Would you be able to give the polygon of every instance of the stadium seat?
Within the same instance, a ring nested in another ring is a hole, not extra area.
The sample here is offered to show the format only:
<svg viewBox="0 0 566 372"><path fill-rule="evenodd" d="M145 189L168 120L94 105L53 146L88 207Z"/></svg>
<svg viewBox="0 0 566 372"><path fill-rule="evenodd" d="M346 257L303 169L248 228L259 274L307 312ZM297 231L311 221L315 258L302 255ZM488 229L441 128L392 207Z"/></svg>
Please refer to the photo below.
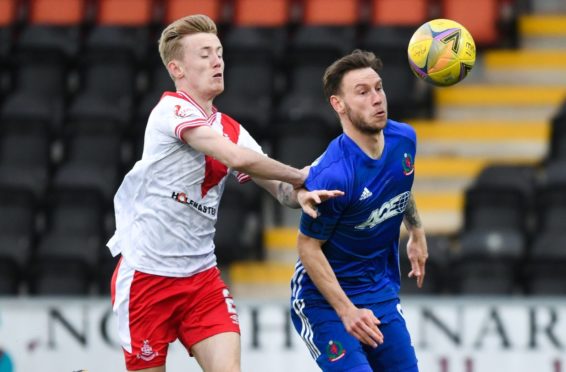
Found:
<svg viewBox="0 0 566 372"><path fill-rule="evenodd" d="M28 268L35 245L36 229L36 219L37 211L36 200L31 192L20 188L0 187L0 224L0 294L17 294L20 288L20 284L25 278L24 274Z"/></svg>
<svg viewBox="0 0 566 372"><path fill-rule="evenodd" d="M95 0L96 4L96 23L100 25L108 25L131 26L135 27L148 25L153 19L153 4L151 0Z"/></svg>
<svg viewBox="0 0 566 372"><path fill-rule="evenodd" d="M19 294L21 285L20 274L12 262L1 257L0 258L0 296L10 295L11 296Z"/></svg>
<svg viewBox="0 0 566 372"><path fill-rule="evenodd" d="M13 88L7 96L0 110L0 117L2 121L21 122L43 122L47 131L57 132L62 126L67 88L67 68L66 61L59 53L44 53L40 59L23 52L13 56L12 71Z"/></svg>
<svg viewBox="0 0 566 372"><path fill-rule="evenodd" d="M449 237L441 235L427 235L427 242L429 257L426 263L424 284L422 288L418 288L415 278L408 278L408 274L411 270L411 265L407 253L407 246L408 236L403 236L399 244L399 252L401 276L401 294L420 295L440 294L447 290L447 282L450 277L448 274L449 269L448 260L452 243Z"/></svg>
<svg viewBox="0 0 566 372"><path fill-rule="evenodd" d="M136 109L132 130L135 135L143 135L150 113L157 104L165 91L174 91L176 90L175 86L164 65L163 65L160 60L151 64L145 72L145 74L147 85L144 92L141 97Z"/></svg>
<svg viewBox="0 0 566 372"><path fill-rule="evenodd" d="M326 66L333 62L336 59L347 53L351 52L356 46L356 33L354 28L345 26L309 25L300 26L290 41L291 57L296 59L292 61L296 63L306 62L306 61L322 63Z"/></svg>
<svg viewBox="0 0 566 372"><path fill-rule="evenodd" d="M51 189L49 195L45 198L46 216L46 230L49 232L58 232L65 233L69 235L83 235L101 236L103 232L103 218L105 207L101 195L97 190L80 187L59 187ZM101 148L102 151L106 149Z"/></svg>
<svg viewBox="0 0 566 372"><path fill-rule="evenodd" d="M96 282L98 293L103 294L110 294L111 286L111 280L118 261L121 256L112 257L110 253L106 247L105 252L103 252L103 258L96 271Z"/></svg>
<svg viewBox="0 0 566 372"><path fill-rule="evenodd" d="M521 193L528 207L532 206L533 199L538 176L538 171L535 166L530 165L499 164L495 163L487 166L481 171L474 181L477 186L490 186L514 189Z"/></svg>
<svg viewBox="0 0 566 372"><path fill-rule="evenodd" d="M502 229L526 231L528 210L526 201L521 193L514 188L510 187L491 185L477 185L467 190L465 196L465 212L464 231L470 231L476 229Z"/></svg>
<svg viewBox="0 0 566 372"><path fill-rule="evenodd" d="M453 257L453 266L455 267L454 290L459 293L471 293L508 294L521 293L523 289L520 283L518 266L526 253L527 238L526 233L528 208L520 192L514 189L494 186L477 186L466 191L464 230L460 235L460 249Z"/></svg>
<svg viewBox="0 0 566 372"><path fill-rule="evenodd" d="M121 163L121 156L122 148L121 137L115 134L98 133L100 134L82 134L70 135L65 138L65 154L62 163L58 165L53 178L52 185L57 188L93 188L101 193L106 203L110 203L120 183L122 174Z"/></svg>
<svg viewBox="0 0 566 372"><path fill-rule="evenodd" d="M94 119L102 121L112 121L124 129L130 125L133 113L133 105L137 72L131 58L125 55L118 55L110 60L103 54L89 54L83 59L79 67L80 85L68 110L68 119L70 123L85 120Z"/></svg>
<svg viewBox="0 0 566 372"><path fill-rule="evenodd" d="M225 90L214 102L220 111L228 114L242 124L252 135L258 139L265 137L268 131L271 117L274 76L272 60L268 56L248 55L236 55L226 56L225 83ZM251 80L255 83L250 84Z"/></svg>
<svg viewBox="0 0 566 372"><path fill-rule="evenodd" d="M473 35L474 40L477 45L492 45L496 43L499 37L497 26L499 19L498 0L477 0L472 3L466 0L442 0L442 14L443 18L451 19L460 23Z"/></svg>
<svg viewBox="0 0 566 372"><path fill-rule="evenodd" d="M81 48L82 27L85 22L86 11L87 5L85 0L59 0L56 7L51 0L28 0L28 16L27 23L20 35L17 46L19 50L32 51L36 53L41 53L47 51L57 51L63 53L66 57L71 58L75 57Z"/></svg>
<svg viewBox="0 0 566 372"><path fill-rule="evenodd" d="M347 26L301 25L291 39L284 67L287 71L287 79L288 83L277 110L277 120L283 122L307 120L311 119L321 121L332 127L336 125L337 120L329 104L324 97L322 89L322 78L326 68L337 59L353 50L356 43L356 32L355 28Z"/></svg>
<svg viewBox="0 0 566 372"><path fill-rule="evenodd" d="M286 164L299 168L309 165L319 157L326 149L330 141L340 129L337 119L334 124L334 130L317 120L311 119L305 119L303 120L282 122L273 127L273 132L274 158ZM275 208L275 217L278 223L284 226L296 225L300 214L297 210L284 207L277 202ZM318 105L323 105L326 103L322 102Z"/></svg>
<svg viewBox="0 0 566 372"><path fill-rule="evenodd" d="M0 185L12 187L30 191L37 198L41 198L45 193L49 184L50 166L50 142L44 132L40 131L34 132L27 130L29 127L21 127L17 130L11 131L4 130L0 138Z"/></svg>
<svg viewBox="0 0 566 372"><path fill-rule="evenodd" d="M91 281L89 274L80 263L71 260L61 259L43 259L34 266L30 273L29 285L30 294L42 296L83 296L89 294L92 288Z"/></svg>
<svg viewBox="0 0 566 372"><path fill-rule="evenodd" d="M360 4L360 0L302 0L302 23L306 25L314 25L355 26L359 23Z"/></svg>
<svg viewBox="0 0 566 372"><path fill-rule="evenodd" d="M407 44L415 30L414 26L381 25L376 25L374 26L370 26L367 31L363 34L361 43L363 48L371 51L380 57L384 55L391 56L396 56L402 54L406 59L407 48Z"/></svg>
<svg viewBox="0 0 566 372"><path fill-rule="evenodd" d="M429 0L371 0L371 16L370 23L375 26L418 26L428 20Z"/></svg>
<svg viewBox="0 0 566 372"><path fill-rule="evenodd" d="M289 73L289 84L287 92L282 98L276 110L277 122L302 121L307 121L312 120L321 123L328 128L338 128L339 123L329 103L324 96L322 88L322 78L325 68L325 64L317 63L310 64L306 61L305 63L296 65Z"/></svg>
<svg viewBox="0 0 566 372"><path fill-rule="evenodd" d="M541 178L541 186L546 186L550 187L555 186L566 186L566 158L558 158L557 160L551 161L546 164L543 169L543 174Z"/></svg>
<svg viewBox="0 0 566 372"><path fill-rule="evenodd" d="M85 49L89 52L107 53L108 57L113 57L116 53L127 54L134 57L138 61L143 61L147 55L149 47L152 43L150 41L150 32L149 27L154 20L154 10L152 0L97 0L95 25L87 36L85 43Z"/></svg>
<svg viewBox="0 0 566 372"><path fill-rule="evenodd" d="M178 19L191 14L204 14L208 16L217 23L222 23L222 0L163 0L164 8L164 12L163 23L166 25Z"/></svg>
<svg viewBox="0 0 566 372"><path fill-rule="evenodd" d="M223 196L218 213L218 220L216 224L216 231L214 239L215 247L215 254L220 265L225 265L238 260L244 260L257 259L261 258L261 232L263 226L261 222L261 214L253 209L244 208L241 201L245 199L245 193L232 189L230 193L226 192Z"/></svg>
<svg viewBox="0 0 566 372"><path fill-rule="evenodd" d="M566 221L566 183L556 184L547 185L538 190L536 200L536 233L534 237L531 251L525 266L524 275L524 282L530 294L545 295L551 295L566 294L566 273L563 268L566 264Z"/></svg>
<svg viewBox="0 0 566 372"><path fill-rule="evenodd" d="M563 106L559 112L552 120L551 130L550 145L550 150L548 156L548 161L552 161L554 159L566 159L566 104L563 104Z"/></svg>
<svg viewBox="0 0 566 372"><path fill-rule="evenodd" d="M13 40L13 29L15 24L17 20L18 6L18 0L0 0L0 61L4 56L8 55L12 48Z"/></svg>
<svg viewBox="0 0 566 372"><path fill-rule="evenodd" d="M288 39L288 25L292 22L291 17L291 0L275 0L268 2L261 0L235 0L232 24L228 32L225 33L222 39L226 55L234 54L263 55L268 58L274 58L272 64L276 65L279 59L283 57L287 47Z"/></svg>
<svg viewBox="0 0 566 372"><path fill-rule="evenodd" d="M522 294L523 290L517 277L516 267L508 262L500 261L493 261L477 260L462 257L462 260L469 260L465 265L455 265L456 277L451 279L455 293L465 295L511 295Z"/></svg>
<svg viewBox="0 0 566 372"><path fill-rule="evenodd" d="M266 58L273 58L272 64L275 66L283 59L288 46L288 40L287 29L283 27L247 26L233 26L224 36L222 40L226 56L237 54L246 54L249 56L263 56Z"/></svg>
<svg viewBox="0 0 566 372"><path fill-rule="evenodd" d="M384 88L387 95L390 116L395 119L401 120L406 118L426 115L431 111L432 89L428 84L421 84L408 67L407 60L407 44L414 30L414 26L382 25L374 25L369 28L361 38L361 45L363 49L374 52L383 62L383 69L380 73L384 83Z"/></svg>
<svg viewBox="0 0 566 372"><path fill-rule="evenodd" d="M268 2L261 0L234 0L233 3L234 8L232 24L238 27L257 27L276 28L285 27L291 20L291 0L272 0Z"/></svg>
<svg viewBox="0 0 566 372"><path fill-rule="evenodd" d="M72 234L60 231L55 231L47 234L40 239L36 253L37 263L41 266L42 262L54 261L71 262L75 263L83 267L83 271L90 277L94 272L98 265L100 249L100 246L104 244L101 239L100 235L90 234L80 235L82 234Z"/></svg>
<svg viewBox="0 0 566 372"><path fill-rule="evenodd" d="M339 131L339 125L337 122L335 131L327 129L315 121L291 121L275 125L272 129L275 141L274 146L274 158L286 164L299 168L309 165L321 155L325 150L329 143Z"/></svg>
<svg viewBox="0 0 566 372"><path fill-rule="evenodd" d="M46 200L46 224L45 231L40 238L30 276L30 287L31 293L40 295L69 294L87 294L90 290L90 281L99 267L101 247L104 243L102 234L104 205L98 192L83 188L60 188L52 190ZM66 280L74 282L69 285Z"/></svg>

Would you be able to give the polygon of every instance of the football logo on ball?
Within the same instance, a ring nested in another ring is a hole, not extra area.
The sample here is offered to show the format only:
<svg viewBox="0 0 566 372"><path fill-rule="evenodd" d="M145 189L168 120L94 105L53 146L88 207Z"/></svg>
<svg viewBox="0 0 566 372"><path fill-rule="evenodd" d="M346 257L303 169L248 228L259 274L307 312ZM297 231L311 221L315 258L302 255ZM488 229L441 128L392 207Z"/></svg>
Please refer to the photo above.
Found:
<svg viewBox="0 0 566 372"><path fill-rule="evenodd" d="M429 83L439 86L449 86L457 83L465 78L474 65L476 56L476 49L474 41L467 29L457 22L446 19L435 19L424 24L416 30L409 42L408 49L408 56L410 67L416 76Z"/></svg>

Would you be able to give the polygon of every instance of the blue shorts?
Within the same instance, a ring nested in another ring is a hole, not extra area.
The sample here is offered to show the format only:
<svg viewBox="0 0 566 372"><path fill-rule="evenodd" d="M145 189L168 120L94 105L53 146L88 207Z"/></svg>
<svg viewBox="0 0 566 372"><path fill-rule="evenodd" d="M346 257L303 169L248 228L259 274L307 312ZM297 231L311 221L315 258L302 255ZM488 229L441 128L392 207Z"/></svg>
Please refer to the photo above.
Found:
<svg viewBox="0 0 566 372"><path fill-rule="evenodd" d="M292 300L291 307L291 317L296 330L305 342L312 356L323 371L347 371L364 372L368 371L389 372L418 372L417 360L407 327L403 316L398 298L389 301L358 307L369 308L381 322L379 328L384 336L384 342L375 349L358 341L355 337L348 333L333 308L326 304L309 305L305 306L304 300Z"/></svg>

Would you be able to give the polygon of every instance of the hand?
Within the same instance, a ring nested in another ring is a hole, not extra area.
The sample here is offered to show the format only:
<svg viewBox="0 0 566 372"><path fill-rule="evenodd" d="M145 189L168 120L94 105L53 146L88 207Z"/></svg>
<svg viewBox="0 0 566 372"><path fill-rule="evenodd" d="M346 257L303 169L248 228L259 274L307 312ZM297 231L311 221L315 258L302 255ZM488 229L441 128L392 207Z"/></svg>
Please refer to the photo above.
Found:
<svg viewBox="0 0 566 372"><path fill-rule="evenodd" d="M407 253L411 266L411 270L408 275L409 278L416 277L418 288L422 288L425 276L425 264L428 258L428 249L425 235L423 230L419 229L418 231L410 232L409 239L407 245Z"/></svg>
<svg viewBox="0 0 566 372"><path fill-rule="evenodd" d="M301 189L297 191L297 200L303 211L311 217L314 218L318 218L318 212L316 206L317 205L326 200L344 195L344 192L337 190L319 190L309 191L305 189Z"/></svg>
<svg viewBox="0 0 566 372"><path fill-rule="evenodd" d="M379 319L375 316L371 310L367 309L362 309L355 307L353 307L340 317L348 333L355 337L361 342L375 348L384 342L384 337L378 327L380 323Z"/></svg>

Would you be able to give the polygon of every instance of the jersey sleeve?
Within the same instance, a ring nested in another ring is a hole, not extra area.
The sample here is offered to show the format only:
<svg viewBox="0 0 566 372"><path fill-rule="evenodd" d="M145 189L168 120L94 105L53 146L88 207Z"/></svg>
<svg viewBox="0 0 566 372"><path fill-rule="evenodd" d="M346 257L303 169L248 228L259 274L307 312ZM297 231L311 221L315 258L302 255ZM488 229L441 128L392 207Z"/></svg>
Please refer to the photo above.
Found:
<svg viewBox="0 0 566 372"><path fill-rule="evenodd" d="M163 120L161 121L162 131L184 142L183 137L183 133L188 129L204 125L211 125L208 121L197 107L192 103L184 99L166 96L161 99L166 100L164 103L164 107L162 113Z"/></svg>
<svg viewBox="0 0 566 372"><path fill-rule="evenodd" d="M319 163L315 162L310 171L304 186L310 191L317 190L332 190L337 189L345 192L344 196L327 200L318 206L318 210L319 216L315 219L302 212L299 229L303 234L316 239L323 240L328 240L332 235L348 203L349 191L348 180L352 178L344 171L341 163L334 165L329 165L323 160Z"/></svg>
<svg viewBox="0 0 566 372"><path fill-rule="evenodd" d="M245 128L240 124L239 127L239 133L237 143L237 145L251 150L261 154L265 155L261 147L257 142ZM245 173L240 172L233 169L232 175L236 177L239 183L245 183L251 180L251 177Z"/></svg>

